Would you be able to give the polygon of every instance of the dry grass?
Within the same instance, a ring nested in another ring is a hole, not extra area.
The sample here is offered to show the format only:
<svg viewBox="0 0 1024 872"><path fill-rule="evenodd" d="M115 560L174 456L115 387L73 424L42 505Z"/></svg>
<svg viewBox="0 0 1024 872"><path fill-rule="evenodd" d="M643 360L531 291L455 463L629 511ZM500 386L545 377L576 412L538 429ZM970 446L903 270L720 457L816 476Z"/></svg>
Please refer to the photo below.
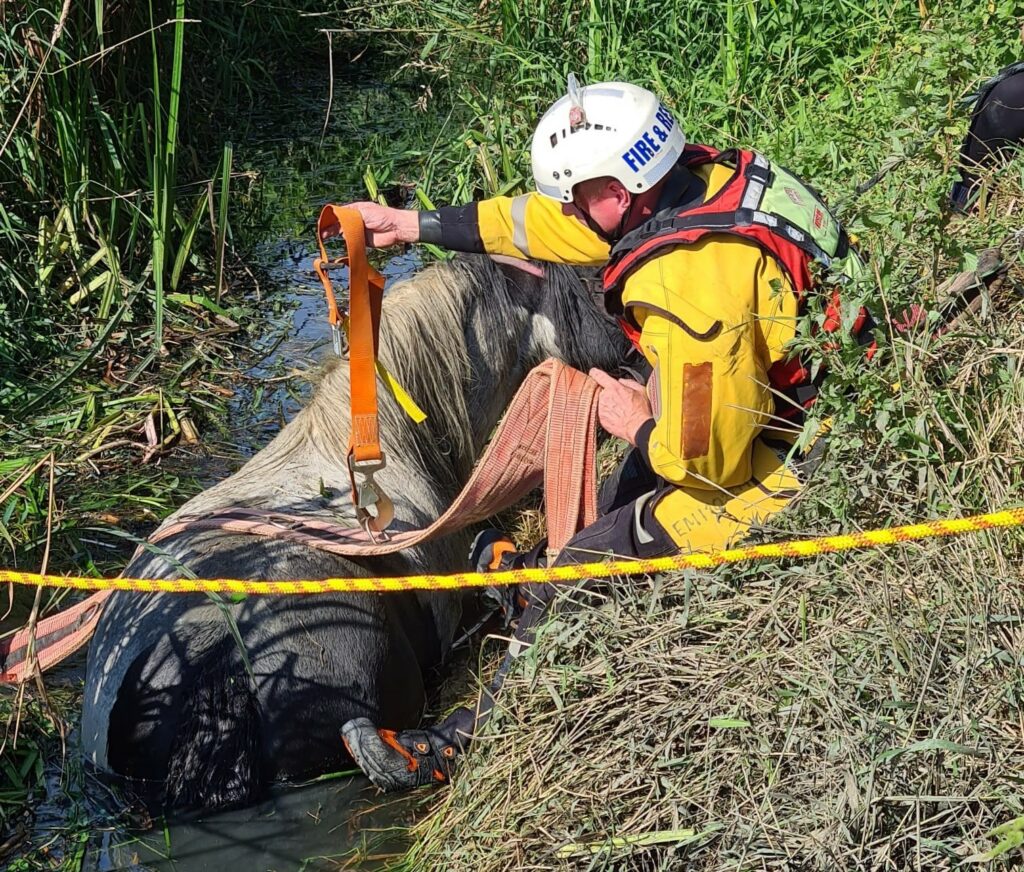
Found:
<svg viewBox="0 0 1024 872"><path fill-rule="evenodd" d="M985 847L981 834L1021 812L1018 762L1024 743L1019 710L1021 630L1019 547L1003 536L979 554L976 542L954 542L893 556L863 556L839 566L828 560L735 586L711 575L636 582L600 607L552 623L540 641L535 658L508 684L505 708L427 829L445 836L425 842L426 869L547 869L555 865L561 848L668 830L715 831L698 846L609 851L592 858L596 868L671 868L732 869L942 868ZM563 861L567 868L583 867L582 851Z"/></svg>

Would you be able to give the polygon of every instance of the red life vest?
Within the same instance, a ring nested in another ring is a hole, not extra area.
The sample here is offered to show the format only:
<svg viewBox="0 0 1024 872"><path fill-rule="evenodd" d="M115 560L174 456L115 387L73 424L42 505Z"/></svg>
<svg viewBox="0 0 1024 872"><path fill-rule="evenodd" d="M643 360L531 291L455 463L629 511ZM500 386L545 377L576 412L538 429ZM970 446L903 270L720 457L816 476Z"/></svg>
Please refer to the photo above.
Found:
<svg viewBox="0 0 1024 872"><path fill-rule="evenodd" d="M679 163L689 169L708 164L721 164L733 168L732 176L715 195L695 206L668 207L622 237L613 248L602 276L608 310L617 316L627 336L638 346L640 331L620 302L624 280L641 264L671 248L695 243L709 234L729 234L753 241L773 257L789 280L802 312L807 291L813 286L810 264L814 260L827 267L850 252L848 237L819 196L808 185L756 152L743 150L718 151L705 145L687 145ZM809 367L797 356L776 363L767 371L771 386L787 398L777 402L777 413L788 418L797 417L814 402L818 390ZM838 290L834 290L825 307L824 330L835 333L841 326L841 314ZM851 331L863 342L870 342L870 315L862 308ZM785 205L780 210L772 210L772 203Z"/></svg>

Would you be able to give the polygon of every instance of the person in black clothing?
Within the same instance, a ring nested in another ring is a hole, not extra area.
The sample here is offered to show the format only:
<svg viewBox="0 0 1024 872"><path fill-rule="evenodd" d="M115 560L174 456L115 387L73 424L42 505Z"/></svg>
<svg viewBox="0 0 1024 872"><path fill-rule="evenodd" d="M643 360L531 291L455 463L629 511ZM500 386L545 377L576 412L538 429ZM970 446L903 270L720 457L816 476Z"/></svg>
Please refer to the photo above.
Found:
<svg viewBox="0 0 1024 872"><path fill-rule="evenodd" d="M1008 160L1024 140L1024 62L1018 62L1003 69L968 99L974 104L969 130L961 150L960 165L962 180L954 184L950 197L952 206L959 211L968 211L977 194L980 183L978 172Z"/></svg>

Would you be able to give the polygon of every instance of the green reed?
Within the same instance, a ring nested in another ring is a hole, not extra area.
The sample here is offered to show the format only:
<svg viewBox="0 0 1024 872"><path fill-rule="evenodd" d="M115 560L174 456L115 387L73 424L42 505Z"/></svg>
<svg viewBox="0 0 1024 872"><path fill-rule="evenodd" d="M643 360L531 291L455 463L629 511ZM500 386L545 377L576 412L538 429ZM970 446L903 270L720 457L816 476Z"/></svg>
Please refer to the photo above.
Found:
<svg viewBox="0 0 1024 872"><path fill-rule="evenodd" d="M289 10L195 0L151 0L146 4L113 4L105 0L65 7L61 0L14 0L0 5L0 316L11 329L0 330L0 414L14 415L62 370L82 342L91 345L143 277L130 314L137 336L145 335L158 362L169 315L166 294L179 289L219 241L211 212L196 205L222 156L224 132L245 115L240 112L288 53L281 48L308 43L313 27L297 14L313 4L300 2Z"/></svg>
<svg viewBox="0 0 1024 872"><path fill-rule="evenodd" d="M55 452L62 509L55 523L54 566L89 567L91 558L77 537L85 511L163 514L181 500L168 490L174 476L139 467L138 430L148 415L168 426L180 416L222 415L222 401L203 388L180 392L178 382L201 372L211 378L218 368L216 340L194 350L191 337L201 335L206 320L227 317L225 264L230 244L246 244L233 233L232 147L224 140L246 132L247 109L257 91L274 88L270 76L279 65L291 63L290 47L308 45L312 27L296 14L313 5L300 3L287 10L203 0L151 0L143 4L115 4L102 0L66 6L62 0L15 0L0 4L0 489L50 451ZM32 561L46 520L29 497L34 478L0 504L0 563ZM123 474L137 481L111 490L112 476Z"/></svg>

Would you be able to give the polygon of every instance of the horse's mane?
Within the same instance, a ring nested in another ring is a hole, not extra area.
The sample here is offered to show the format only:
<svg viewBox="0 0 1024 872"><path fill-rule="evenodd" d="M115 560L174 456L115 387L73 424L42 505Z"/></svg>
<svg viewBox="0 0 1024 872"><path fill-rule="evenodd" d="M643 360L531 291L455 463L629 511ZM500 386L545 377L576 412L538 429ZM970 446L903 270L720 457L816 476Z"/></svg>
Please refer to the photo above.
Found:
<svg viewBox="0 0 1024 872"><path fill-rule="evenodd" d="M475 459L470 414L466 406L466 386L474 377L471 357L465 341L464 326L476 301L485 294L489 316L500 333L502 323L512 323L514 306L504 275L486 258L463 258L433 264L388 290L382 310L379 358L402 386L427 413L427 420L415 425L378 381L381 428L387 450L397 450L422 469L428 469L449 486L466 476ZM315 446L342 470L350 424L348 362L336 359L326 363L311 401L263 453L271 463L300 444ZM480 348L473 353L485 354L488 349Z"/></svg>
<svg viewBox="0 0 1024 872"><path fill-rule="evenodd" d="M546 294L545 313L563 346L563 358L572 363L584 340L578 336L582 307L590 305L575 273L569 268L549 269L542 288L535 277L510 269L507 273L486 257L460 257L428 266L390 289L383 303L379 358L428 416L424 422L416 425L377 381L382 441L392 474L428 470L437 494L450 498L467 479L478 456L479 424L494 412L466 406L480 367L504 380L523 376L513 368L529 362L529 349L520 348L527 302ZM269 498L281 507L309 505L310 487L334 485L348 493L345 458L350 425L348 362L334 359L322 369L314 395L303 411L269 444L232 477L193 499L190 511L215 508L226 501L236 505L262 505Z"/></svg>
<svg viewBox="0 0 1024 872"><path fill-rule="evenodd" d="M380 360L429 416L423 423L415 426L386 391L381 391L381 427L384 432L403 435L402 451L413 453L424 469L451 471L454 485L467 476L476 458L472 436L471 411L466 404L467 387L475 377L472 355L487 354L487 348L468 349L463 331L472 307L483 296L496 334L515 320L514 304L503 274L487 258L461 258L434 264L391 288L382 310ZM344 384L347 397L347 371Z"/></svg>
<svg viewBox="0 0 1024 872"><path fill-rule="evenodd" d="M380 359L429 415L424 424L414 426L390 396L381 405L382 429L391 434L406 434L403 450L417 452L424 468L452 470L455 486L466 480L477 458L471 416L480 412L466 407L467 387L475 378L474 367L494 366L499 355L510 347L509 333L517 334L522 312L516 313L516 296L526 284L538 285L539 280L511 267L503 270L487 257L460 257L433 265L394 286L386 299L382 315ZM578 275L569 267L548 265L542 289L534 290L534 295L546 294L549 305L544 307L568 363L589 359L580 330L585 320L581 307L590 305ZM464 326L470 317L469 308L480 303L486 308L486 328L473 349L467 348ZM517 375L509 370L507 379Z"/></svg>

